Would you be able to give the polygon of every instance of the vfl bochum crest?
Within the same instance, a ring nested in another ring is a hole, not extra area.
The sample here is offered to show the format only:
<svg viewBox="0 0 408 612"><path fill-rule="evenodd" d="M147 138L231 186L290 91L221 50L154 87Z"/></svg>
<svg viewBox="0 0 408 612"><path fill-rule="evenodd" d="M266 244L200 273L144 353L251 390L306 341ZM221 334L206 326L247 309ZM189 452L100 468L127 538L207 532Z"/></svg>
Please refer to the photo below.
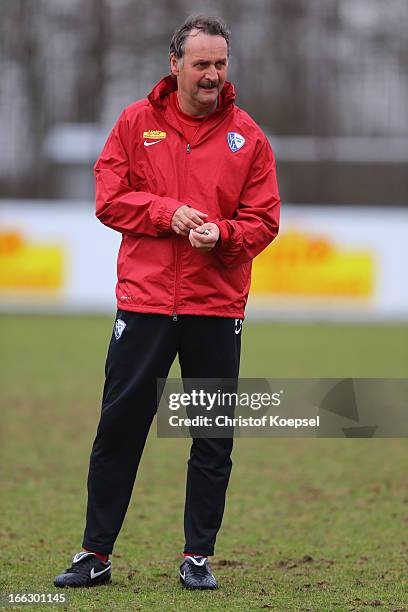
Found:
<svg viewBox="0 0 408 612"><path fill-rule="evenodd" d="M118 319L115 321L114 332L114 333L116 340L119 340L126 326L126 324L122 319Z"/></svg>
<svg viewBox="0 0 408 612"><path fill-rule="evenodd" d="M236 132L228 132L227 139L228 144L231 151L235 153L236 152L244 146L245 142L245 138L240 134Z"/></svg>

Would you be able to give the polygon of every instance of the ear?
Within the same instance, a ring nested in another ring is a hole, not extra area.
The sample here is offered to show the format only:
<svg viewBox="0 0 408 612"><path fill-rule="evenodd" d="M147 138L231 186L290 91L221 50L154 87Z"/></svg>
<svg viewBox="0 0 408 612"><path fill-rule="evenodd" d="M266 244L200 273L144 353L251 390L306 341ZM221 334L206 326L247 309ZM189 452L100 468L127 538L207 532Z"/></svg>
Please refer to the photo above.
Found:
<svg viewBox="0 0 408 612"><path fill-rule="evenodd" d="M179 74L179 62L177 58L173 52L170 56L170 68L171 72L174 76L178 76Z"/></svg>

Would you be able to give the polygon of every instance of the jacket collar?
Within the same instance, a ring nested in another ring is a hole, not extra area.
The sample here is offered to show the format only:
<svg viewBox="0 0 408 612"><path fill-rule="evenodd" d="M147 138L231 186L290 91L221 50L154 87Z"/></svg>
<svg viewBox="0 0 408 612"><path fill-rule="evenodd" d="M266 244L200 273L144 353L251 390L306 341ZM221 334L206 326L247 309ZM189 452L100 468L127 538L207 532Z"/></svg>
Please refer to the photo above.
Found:
<svg viewBox="0 0 408 612"><path fill-rule="evenodd" d="M162 110L166 110L169 105L169 94L177 90L177 80L173 75L168 75L159 81L154 87L147 97L151 104L155 107ZM220 94L218 107L211 116L214 117L220 115L227 109L231 109L236 97L234 85L226 80L224 86Z"/></svg>

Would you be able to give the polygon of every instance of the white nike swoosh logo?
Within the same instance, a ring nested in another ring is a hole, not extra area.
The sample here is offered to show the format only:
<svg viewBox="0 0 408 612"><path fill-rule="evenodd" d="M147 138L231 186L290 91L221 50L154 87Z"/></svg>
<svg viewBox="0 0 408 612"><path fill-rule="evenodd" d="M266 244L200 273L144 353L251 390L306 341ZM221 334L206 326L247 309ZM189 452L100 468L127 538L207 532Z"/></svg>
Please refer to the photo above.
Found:
<svg viewBox="0 0 408 612"><path fill-rule="evenodd" d="M94 568L92 568L90 574L91 580L92 580L97 577L108 571L109 571L110 567L109 565L108 567L98 572L95 572Z"/></svg>
<svg viewBox="0 0 408 612"><path fill-rule="evenodd" d="M152 141L150 142L145 140L144 142L144 146L149 146L160 143L161 141L162 143L162 140Z"/></svg>
<svg viewBox="0 0 408 612"><path fill-rule="evenodd" d="M182 575L181 571L179 571L180 576L184 581L185 577L185 571Z"/></svg>

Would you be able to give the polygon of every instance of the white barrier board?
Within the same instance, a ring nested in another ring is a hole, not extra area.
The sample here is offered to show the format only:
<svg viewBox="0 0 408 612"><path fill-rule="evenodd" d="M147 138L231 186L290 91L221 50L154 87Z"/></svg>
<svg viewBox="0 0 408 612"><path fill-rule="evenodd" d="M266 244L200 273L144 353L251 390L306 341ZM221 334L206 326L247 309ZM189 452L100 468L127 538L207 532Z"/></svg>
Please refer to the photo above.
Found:
<svg viewBox="0 0 408 612"><path fill-rule="evenodd" d="M408 287L405 266L408 261L408 211L390 208L324 207L296 206L283 205L282 210L281 229L278 238L254 261L251 293L247 313L251 317L364 320L408 320ZM118 233L105 227L96 219L92 202L34 201L3 200L0 204L0 302L2 311L76 311L113 313L115 308L116 258L121 238Z"/></svg>

